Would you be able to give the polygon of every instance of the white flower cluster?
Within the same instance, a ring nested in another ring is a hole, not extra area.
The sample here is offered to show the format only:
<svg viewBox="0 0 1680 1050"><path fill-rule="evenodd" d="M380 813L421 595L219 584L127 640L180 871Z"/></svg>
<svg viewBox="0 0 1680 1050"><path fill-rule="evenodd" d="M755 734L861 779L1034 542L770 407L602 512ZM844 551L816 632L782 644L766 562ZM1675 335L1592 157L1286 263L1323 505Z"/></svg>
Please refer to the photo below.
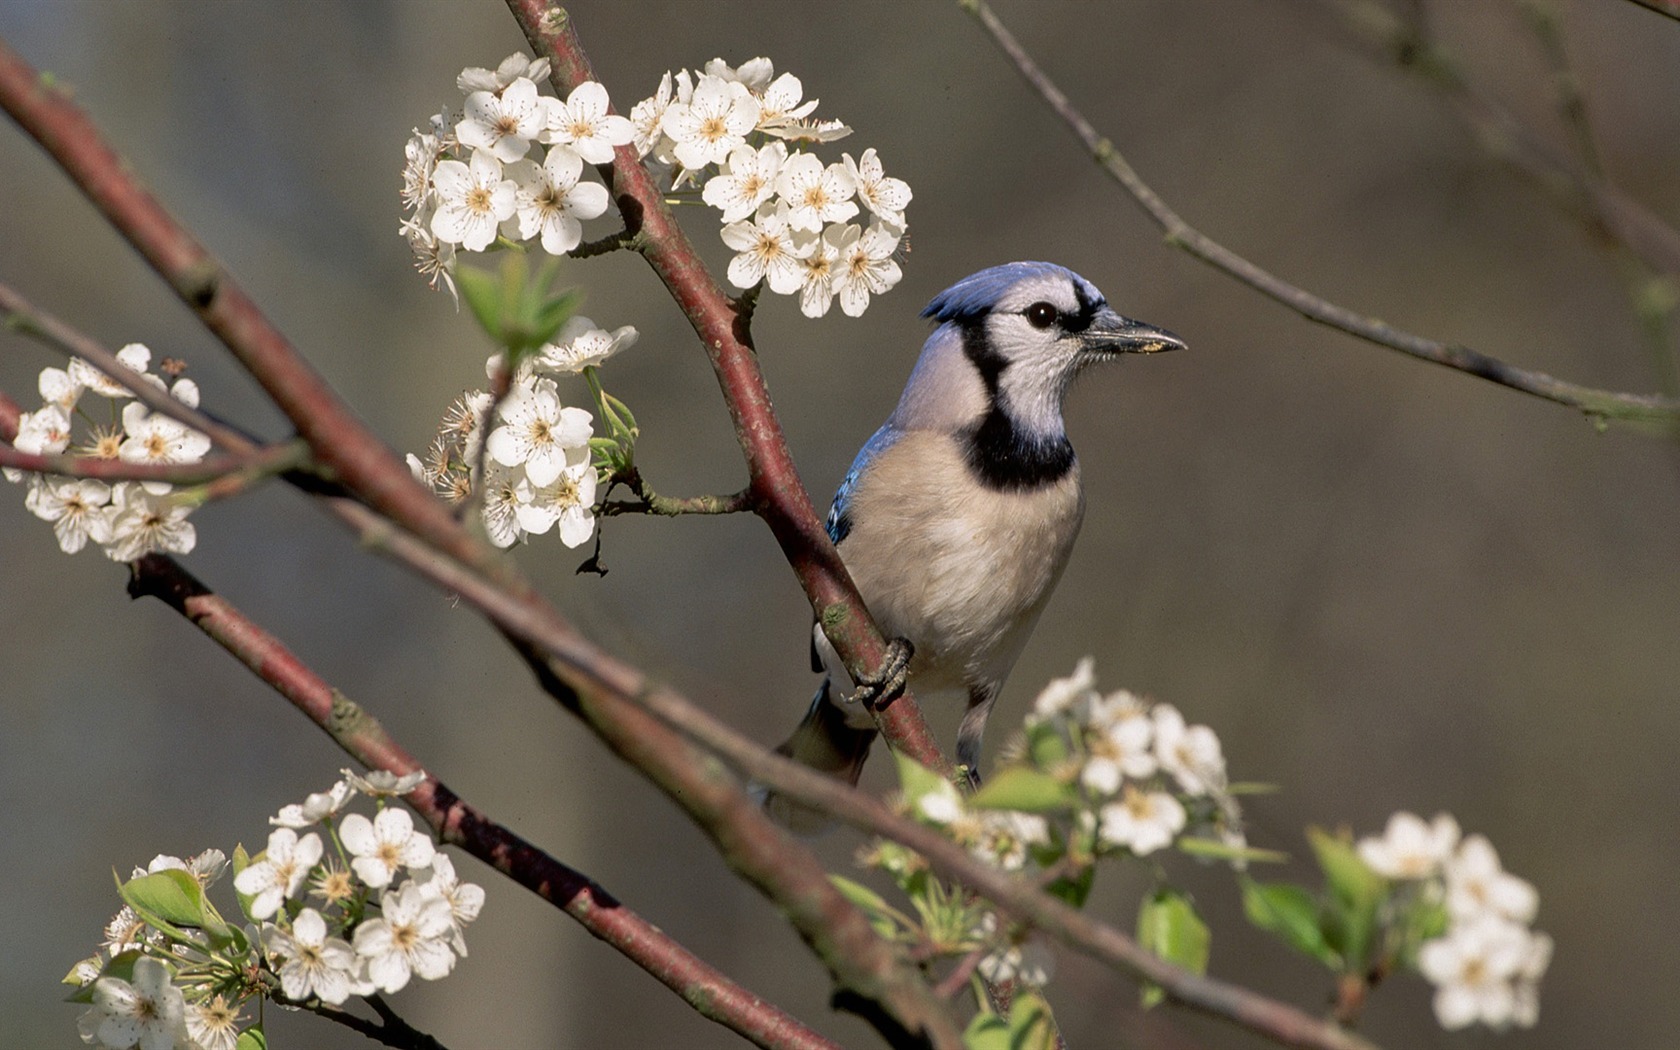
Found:
<svg viewBox="0 0 1680 1050"><path fill-rule="evenodd" d="M1220 742L1210 727L1187 725L1181 713L1170 704L1152 704L1123 689L1105 696L1096 691L1091 658L1084 658L1069 677L1052 681L1038 696L1028 720L1029 732L1057 731L1069 745L1070 763L1076 765L1078 783L1096 809L1098 843L1143 856L1170 845L1191 822L1192 811L1213 822L1226 845L1241 846L1237 804L1227 789L1227 776Z"/></svg>
<svg viewBox="0 0 1680 1050"><path fill-rule="evenodd" d="M552 342L546 344L519 367L490 427L484 423L495 402L488 392L474 389L461 395L446 414L424 460L411 454L407 458L412 472L446 500L459 504L483 484L481 510L487 534L495 545L505 548L530 536L555 530L566 547L576 548L593 536L597 472L592 460L593 415L587 410L563 404L555 376L576 374L598 365L635 342L638 332L629 325L610 331L596 327L590 319L580 316L569 319ZM502 355L487 360L486 373L493 379L504 366ZM484 478L477 478L478 463L484 464Z"/></svg>
<svg viewBox="0 0 1680 1050"><path fill-rule="evenodd" d="M130 391L81 359L71 359L68 369L48 368L41 372L38 386L45 404L37 411L21 414L14 448L33 454L59 454L140 464L188 464L200 461L212 446L209 438L134 399ZM115 561L132 561L149 552L190 553L196 542L195 526L186 519L198 500L175 492L167 482L107 482L30 473L25 504L35 516L52 523L62 551L76 554L91 540ZM116 356L124 365L189 407L197 407L200 391L191 379L177 378L170 382L150 371L151 351L140 343L126 345ZM102 421L81 402L90 392L109 403ZM3 473L13 483L23 480L24 472L9 468ZM89 428L79 439L75 432L78 419Z"/></svg>
<svg viewBox="0 0 1680 1050"><path fill-rule="evenodd" d="M1504 871L1493 845L1481 834L1462 837L1456 820L1446 813L1427 823L1413 813L1399 812L1391 817L1383 836L1362 839L1357 846L1360 857L1376 873L1395 882L1413 882L1424 899L1442 901L1448 919L1445 935L1422 944L1417 953L1417 968L1436 988L1433 1006L1441 1026L1456 1030L1479 1022L1495 1028L1534 1026L1538 1017L1538 987L1551 958L1554 943L1548 935L1530 928L1538 909L1538 893L1530 882Z"/></svg>
<svg viewBox="0 0 1680 1050"><path fill-rule="evenodd" d="M601 184L581 181L584 165L611 162L614 147L629 144L635 132L627 118L610 114L608 92L597 82L582 83L564 100L539 94L538 84L549 76L550 62L514 53L493 70L469 67L456 82L466 96L462 118L453 121L445 112L433 117L426 131L416 128L405 147L402 199L407 213L399 230L416 254L418 268L435 286L441 278L452 292L456 250L485 251L499 235L516 242L536 239L549 254L565 255L581 243L581 222L604 214L610 195Z"/></svg>
<svg viewBox="0 0 1680 1050"><path fill-rule="evenodd" d="M352 996L399 991L416 975L431 981L447 975L466 952L463 928L477 917L485 898L481 887L458 880L452 863L413 822L406 810L384 808L371 820L357 812L336 819L358 791L378 797L407 794L425 778L422 772L399 778L359 778L346 769L346 780L279 812L265 851L235 875L234 886L253 925L229 942L212 945L201 930L151 926L135 908L126 906L109 924L99 954L77 965L68 981L91 987L91 1006L77 1022L83 1041L103 1048L233 1050L239 1038L245 1002L273 988L254 973L266 969L286 1000L340 1005ZM133 874L136 879L168 869L187 871L206 890L227 866L226 856L214 849L187 862L163 855ZM300 830L322 823L335 856L323 862L327 849L319 832ZM106 971L130 960L129 977ZM316 904L300 905L306 893Z"/></svg>
<svg viewBox="0 0 1680 1050"><path fill-rule="evenodd" d="M818 100L803 101L803 85L791 72L776 76L770 59L759 57L734 68L715 58L700 71L666 72L655 95L636 104L630 116L638 155L675 168L673 186L703 182L702 200L721 211L723 243L738 253L728 267L729 281L744 290L765 282L773 293L799 296L802 313L821 318L836 298L847 316L862 315L872 296L882 294L900 281L903 272L893 257L906 231L905 210L913 195L904 180L887 177L874 148L828 165L802 147L847 136L851 129L837 121L810 121ZM870 213L867 227L849 221L860 214L859 202Z"/></svg>

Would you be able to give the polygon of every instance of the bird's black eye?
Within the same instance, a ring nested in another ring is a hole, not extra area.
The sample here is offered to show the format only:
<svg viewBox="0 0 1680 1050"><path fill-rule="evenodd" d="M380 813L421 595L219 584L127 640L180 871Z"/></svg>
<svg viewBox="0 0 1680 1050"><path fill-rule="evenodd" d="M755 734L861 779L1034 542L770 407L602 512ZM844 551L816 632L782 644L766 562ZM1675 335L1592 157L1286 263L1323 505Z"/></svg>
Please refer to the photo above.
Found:
<svg viewBox="0 0 1680 1050"><path fill-rule="evenodd" d="M1029 306L1024 312L1026 317L1031 325L1036 328L1043 329L1048 328L1057 323L1059 315L1057 310L1051 303L1040 301Z"/></svg>

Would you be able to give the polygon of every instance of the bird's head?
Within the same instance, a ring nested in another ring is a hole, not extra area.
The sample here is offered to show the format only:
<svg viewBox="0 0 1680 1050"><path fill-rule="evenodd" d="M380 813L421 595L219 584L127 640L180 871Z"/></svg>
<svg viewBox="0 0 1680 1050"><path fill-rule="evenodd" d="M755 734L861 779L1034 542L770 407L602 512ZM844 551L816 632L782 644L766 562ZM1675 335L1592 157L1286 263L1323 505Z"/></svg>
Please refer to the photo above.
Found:
<svg viewBox="0 0 1680 1050"><path fill-rule="evenodd" d="M936 296L922 314L941 324L930 344L954 342L984 385L988 412L1001 412L1013 426L1030 435L1060 436L1062 404L1069 384L1088 364L1130 353L1150 353L1184 347L1184 342L1170 332L1119 315L1095 286L1066 267L1042 262L1011 262L974 273Z"/></svg>

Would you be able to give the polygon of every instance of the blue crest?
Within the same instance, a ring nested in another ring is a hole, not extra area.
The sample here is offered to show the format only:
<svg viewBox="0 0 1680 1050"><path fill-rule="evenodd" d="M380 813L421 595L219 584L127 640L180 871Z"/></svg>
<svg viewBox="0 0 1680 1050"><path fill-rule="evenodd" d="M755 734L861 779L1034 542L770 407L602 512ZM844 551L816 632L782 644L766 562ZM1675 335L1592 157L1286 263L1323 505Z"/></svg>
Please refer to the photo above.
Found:
<svg viewBox="0 0 1680 1050"><path fill-rule="evenodd" d="M941 322L974 320L986 314L1011 286L1030 277L1058 277L1067 279L1083 292L1082 298L1094 303L1103 303L1104 297L1089 281L1065 267L1047 262L1019 261L995 266L970 275L936 296L920 315Z"/></svg>

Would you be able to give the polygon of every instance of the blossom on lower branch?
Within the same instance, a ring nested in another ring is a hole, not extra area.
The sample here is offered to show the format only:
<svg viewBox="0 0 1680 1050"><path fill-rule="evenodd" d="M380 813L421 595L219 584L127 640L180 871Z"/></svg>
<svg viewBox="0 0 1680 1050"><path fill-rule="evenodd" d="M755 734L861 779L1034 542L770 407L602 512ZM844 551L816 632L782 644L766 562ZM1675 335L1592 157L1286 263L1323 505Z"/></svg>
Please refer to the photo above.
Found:
<svg viewBox="0 0 1680 1050"><path fill-rule="evenodd" d="M40 373L41 409L21 414L13 448L33 454L65 454L84 460L118 460L141 465L182 465L200 462L212 447L209 437L137 401L131 391L81 359L73 359L67 369L47 368ZM104 481L49 474L27 474L26 509L51 525L62 552L74 554L92 542L114 561L132 561L152 552L187 554L195 548L198 532L187 516L203 502L202 493L157 481ZM120 363L188 407L197 407L200 391L192 380L179 377L179 363L165 362L159 372L150 371L152 352L137 342L126 346L116 355ZM11 482L25 481L25 472L7 467L3 475ZM81 405L85 393L99 396L110 404Z"/></svg>
<svg viewBox="0 0 1680 1050"><path fill-rule="evenodd" d="M459 880L452 863L402 810L387 807L386 799L414 790L425 774L357 776L346 770L346 779L299 805L283 807L263 853L252 859L237 849L233 862L240 907L252 924L237 926L225 921L205 893L228 864L226 856L214 849L187 860L161 855L119 887L126 905L109 925L100 951L74 966L64 982L78 987L72 999L88 1005L77 1021L83 1042L117 1050L234 1050L246 1025L245 1004L265 997L289 1004L339 1006L356 996L398 991L416 976L430 981L446 976L466 953L463 929L477 917L485 900L482 888ZM359 795L381 807L373 821L358 813L338 816ZM355 858L346 869L340 844ZM322 836L335 844L328 860Z"/></svg>

